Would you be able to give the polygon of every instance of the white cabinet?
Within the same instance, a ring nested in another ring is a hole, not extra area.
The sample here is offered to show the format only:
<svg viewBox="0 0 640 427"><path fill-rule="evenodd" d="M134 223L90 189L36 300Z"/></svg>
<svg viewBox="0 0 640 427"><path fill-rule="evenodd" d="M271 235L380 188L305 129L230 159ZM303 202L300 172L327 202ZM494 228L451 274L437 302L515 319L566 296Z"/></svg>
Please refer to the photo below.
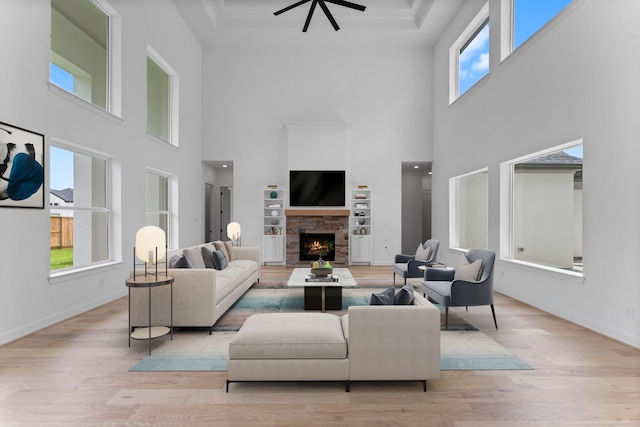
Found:
<svg viewBox="0 0 640 427"><path fill-rule="evenodd" d="M360 235L356 236L350 236L350 245L349 249L350 257L350 263L354 264L359 263L371 263L371 236L363 236Z"/></svg>
<svg viewBox="0 0 640 427"><path fill-rule="evenodd" d="M284 198L285 190L278 186L268 186L263 192L263 231L262 264L270 263L279 264L285 263L285 242L286 218L284 212Z"/></svg>
<svg viewBox="0 0 640 427"><path fill-rule="evenodd" d="M372 246L372 192L370 187L365 185L361 185L351 191L350 204L349 231L350 237L349 256L351 264L371 264L372 260L371 252Z"/></svg>
<svg viewBox="0 0 640 427"><path fill-rule="evenodd" d="M264 235L263 238L263 252L262 259L263 263L284 263L285 261L284 256L285 252L284 237L283 235Z"/></svg>

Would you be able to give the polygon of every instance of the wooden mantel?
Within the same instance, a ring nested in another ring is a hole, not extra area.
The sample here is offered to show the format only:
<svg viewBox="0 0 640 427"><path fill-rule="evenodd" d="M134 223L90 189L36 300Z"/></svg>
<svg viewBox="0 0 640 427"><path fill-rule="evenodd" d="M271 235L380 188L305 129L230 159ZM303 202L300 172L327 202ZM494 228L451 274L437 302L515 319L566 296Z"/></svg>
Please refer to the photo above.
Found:
<svg viewBox="0 0 640 427"><path fill-rule="evenodd" d="M328 210L330 209L319 210L315 209L295 210L287 209L289 210L285 210L285 215L288 216L350 216L350 210L346 209L342 209Z"/></svg>

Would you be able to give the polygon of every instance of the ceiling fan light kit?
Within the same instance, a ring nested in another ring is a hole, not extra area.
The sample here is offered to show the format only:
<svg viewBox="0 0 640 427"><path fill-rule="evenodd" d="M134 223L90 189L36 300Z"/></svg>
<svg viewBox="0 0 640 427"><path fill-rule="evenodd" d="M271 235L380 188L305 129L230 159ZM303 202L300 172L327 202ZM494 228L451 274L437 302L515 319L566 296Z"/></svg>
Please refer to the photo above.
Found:
<svg viewBox="0 0 640 427"><path fill-rule="evenodd" d="M312 2L302 31L306 32L308 28L315 9L318 3L336 32L340 29L337 23L326 4L326 3L330 3L341 6L361 11L364 11L367 7L347 1L341 0L302 0L275 12L274 15L277 16L292 9L307 3Z"/></svg>

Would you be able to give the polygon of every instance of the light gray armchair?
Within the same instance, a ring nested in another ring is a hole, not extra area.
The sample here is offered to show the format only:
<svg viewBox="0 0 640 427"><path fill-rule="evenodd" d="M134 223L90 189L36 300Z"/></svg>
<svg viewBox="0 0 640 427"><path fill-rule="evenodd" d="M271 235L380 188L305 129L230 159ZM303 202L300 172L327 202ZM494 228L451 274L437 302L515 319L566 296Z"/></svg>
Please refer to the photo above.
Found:
<svg viewBox="0 0 640 427"><path fill-rule="evenodd" d="M425 272L422 287L424 296L444 306L445 310L445 329L448 329L448 315L449 307L462 306L466 307L473 306L490 305L496 330L498 329L493 302L493 269L495 261L495 252L485 249L470 249L466 255L469 264L482 260L479 279L475 280L456 278L456 269L446 269L428 268ZM463 276L459 272L458 277Z"/></svg>
<svg viewBox="0 0 640 427"><path fill-rule="evenodd" d="M418 278L423 277L424 272L418 269L419 266L437 262L438 251L440 242L435 239L428 239L422 246L423 249L430 248L430 252L426 260L427 261L418 261L415 259L415 255L396 254L392 268L394 276L393 281L394 287L395 285L396 274L404 279L404 283L405 287L407 278Z"/></svg>

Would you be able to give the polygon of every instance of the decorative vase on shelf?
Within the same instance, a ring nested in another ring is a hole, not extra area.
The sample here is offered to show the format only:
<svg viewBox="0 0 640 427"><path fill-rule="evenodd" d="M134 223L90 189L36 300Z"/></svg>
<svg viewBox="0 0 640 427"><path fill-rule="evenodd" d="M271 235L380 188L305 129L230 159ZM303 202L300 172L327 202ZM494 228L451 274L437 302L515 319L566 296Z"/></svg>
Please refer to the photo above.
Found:
<svg viewBox="0 0 640 427"><path fill-rule="evenodd" d="M271 191L270 196L271 199L276 199L277 197L278 196L276 191Z"/></svg>

